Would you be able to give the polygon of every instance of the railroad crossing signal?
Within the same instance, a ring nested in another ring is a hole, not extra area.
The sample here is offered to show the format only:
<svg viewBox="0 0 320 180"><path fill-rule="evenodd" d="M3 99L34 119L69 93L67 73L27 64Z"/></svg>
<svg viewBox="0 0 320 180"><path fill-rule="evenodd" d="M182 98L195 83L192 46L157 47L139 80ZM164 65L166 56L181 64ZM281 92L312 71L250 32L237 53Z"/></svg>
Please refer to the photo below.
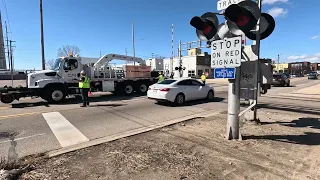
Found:
<svg viewBox="0 0 320 180"><path fill-rule="evenodd" d="M179 66L180 67L175 67L175 70L177 70L181 71L187 69L185 67Z"/></svg>
<svg viewBox="0 0 320 180"><path fill-rule="evenodd" d="M237 4L233 4L231 5L225 10L224 15L227 21L228 26L231 33L235 35L239 35L243 32L249 39L254 40L256 39L256 33L255 31L258 20L260 19L260 40L264 39L270 35L273 31L275 27L275 23L274 18L270 15L266 13L260 13L260 9L258 6L258 4L250 0L248 1L243 1Z"/></svg>
<svg viewBox="0 0 320 180"><path fill-rule="evenodd" d="M196 28L196 33L199 39L205 41L209 41L212 39L213 39L217 32L218 26L218 20L217 16L214 13L210 12L206 12L208 13L204 13L201 17L195 16L191 19L190 24L191 25Z"/></svg>
<svg viewBox="0 0 320 180"><path fill-rule="evenodd" d="M200 17L196 16L191 19L190 24L196 28L196 33L199 39L205 41L209 41L220 40L226 38L230 38L244 34L245 34L248 39L255 40L257 31L256 28L258 21L260 22L260 29L259 27L260 35L260 40L264 39L271 35L275 28L275 22L274 18L270 15L266 13L261 13L259 6L254 2L250 0L240 1L238 4L232 4L225 9L224 13L219 15L224 15L226 22L219 25L218 19L216 15L218 13L208 12L204 14Z"/></svg>

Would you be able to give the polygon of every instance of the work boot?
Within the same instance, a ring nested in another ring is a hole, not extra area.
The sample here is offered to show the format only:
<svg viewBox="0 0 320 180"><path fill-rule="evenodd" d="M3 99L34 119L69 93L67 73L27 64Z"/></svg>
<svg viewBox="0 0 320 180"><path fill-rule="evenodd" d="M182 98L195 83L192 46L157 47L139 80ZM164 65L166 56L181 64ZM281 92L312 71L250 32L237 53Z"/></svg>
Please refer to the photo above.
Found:
<svg viewBox="0 0 320 180"><path fill-rule="evenodd" d="M82 105L79 107L86 107L86 105Z"/></svg>

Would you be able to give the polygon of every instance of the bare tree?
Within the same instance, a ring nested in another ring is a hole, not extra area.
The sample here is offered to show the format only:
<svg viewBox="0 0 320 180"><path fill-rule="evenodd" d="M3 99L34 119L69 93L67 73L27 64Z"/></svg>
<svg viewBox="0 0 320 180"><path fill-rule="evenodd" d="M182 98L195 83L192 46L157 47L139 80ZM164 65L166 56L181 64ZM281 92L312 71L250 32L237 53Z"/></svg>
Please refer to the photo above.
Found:
<svg viewBox="0 0 320 180"><path fill-rule="evenodd" d="M49 60L47 60L46 63L46 69L52 69L54 66L55 60L53 59Z"/></svg>
<svg viewBox="0 0 320 180"><path fill-rule="evenodd" d="M79 56L80 54L80 50L78 46L74 45L64 45L66 46L62 46L60 49L59 47L57 55L59 57L65 56L69 56L70 52L71 53L74 55L78 54Z"/></svg>

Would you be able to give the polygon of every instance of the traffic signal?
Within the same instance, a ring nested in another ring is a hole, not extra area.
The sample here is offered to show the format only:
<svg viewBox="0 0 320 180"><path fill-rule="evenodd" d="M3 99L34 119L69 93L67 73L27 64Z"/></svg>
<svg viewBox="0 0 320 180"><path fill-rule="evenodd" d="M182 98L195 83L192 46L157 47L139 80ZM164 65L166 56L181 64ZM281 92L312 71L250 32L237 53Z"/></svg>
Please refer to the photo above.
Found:
<svg viewBox="0 0 320 180"><path fill-rule="evenodd" d="M210 12L206 12L208 13L204 13L201 17L197 16L195 16L191 19L190 24L191 25L195 28L196 28L196 33L199 39L204 41L208 41L212 39L213 39L217 32L218 26L218 20L217 16L214 13Z"/></svg>
<svg viewBox="0 0 320 180"><path fill-rule="evenodd" d="M261 13L260 9L256 3L250 0L251 1L243 1L237 4L233 4L231 5L225 10L224 15L227 21L227 24L229 29L232 34L237 35L241 35L243 32L249 39L254 40L256 39L256 32L253 32L256 30L256 26L259 19L260 19L260 40L264 39L270 35L273 31L275 27L275 23L274 18L270 15L265 13Z"/></svg>

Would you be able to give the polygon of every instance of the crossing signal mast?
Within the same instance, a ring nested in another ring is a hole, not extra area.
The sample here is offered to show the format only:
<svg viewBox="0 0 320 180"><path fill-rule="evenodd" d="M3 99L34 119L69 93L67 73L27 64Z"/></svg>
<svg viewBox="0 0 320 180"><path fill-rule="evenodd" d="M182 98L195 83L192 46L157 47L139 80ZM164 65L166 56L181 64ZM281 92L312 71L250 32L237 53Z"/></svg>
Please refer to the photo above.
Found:
<svg viewBox="0 0 320 180"><path fill-rule="evenodd" d="M237 74L234 79L229 79L229 93L228 97L230 105L228 105L227 137L229 139L240 139L241 135L239 129L239 116L245 112L254 109L253 120L256 120L256 108L258 93L260 89L259 79L260 77L260 62L259 64L260 56L260 41L271 35L275 28L275 20L271 15L261 12L261 0L256 0L259 2L257 3L250 0L245 0L236 4L232 4L227 7L222 8L218 8L218 10L226 9L221 13L207 12L200 17L196 16L191 19L190 25L196 28L196 33L199 39L203 41L207 41L207 47L210 47L212 42L225 39L226 38L234 38L239 36L246 37L251 40L255 40L256 46L254 54L257 56L249 59L251 61L255 61L254 92L254 99L252 104L244 111L240 113L240 106L239 102L240 96L240 78L238 75L240 68L237 68ZM222 15L225 17L225 21L219 24L217 15ZM226 1L222 0L217 2L224 5ZM237 90L232 91L233 87L237 89ZM212 64L212 68L215 68Z"/></svg>

